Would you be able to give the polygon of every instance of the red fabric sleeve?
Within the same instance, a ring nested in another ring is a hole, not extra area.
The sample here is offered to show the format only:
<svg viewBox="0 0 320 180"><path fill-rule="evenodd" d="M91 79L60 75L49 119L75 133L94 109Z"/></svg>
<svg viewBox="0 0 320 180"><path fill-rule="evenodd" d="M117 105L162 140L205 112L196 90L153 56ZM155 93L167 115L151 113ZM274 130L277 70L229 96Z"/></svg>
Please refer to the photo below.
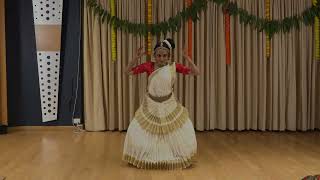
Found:
<svg viewBox="0 0 320 180"><path fill-rule="evenodd" d="M146 62L142 64L136 66L132 68L133 75L134 74L138 74L142 73L147 72L148 76L149 75L153 72L154 67L153 69L153 65L152 62L148 61L149 62Z"/></svg>
<svg viewBox="0 0 320 180"><path fill-rule="evenodd" d="M188 74L190 74L191 70L190 68L178 63L176 63L176 71L179 73L181 73L185 75Z"/></svg>

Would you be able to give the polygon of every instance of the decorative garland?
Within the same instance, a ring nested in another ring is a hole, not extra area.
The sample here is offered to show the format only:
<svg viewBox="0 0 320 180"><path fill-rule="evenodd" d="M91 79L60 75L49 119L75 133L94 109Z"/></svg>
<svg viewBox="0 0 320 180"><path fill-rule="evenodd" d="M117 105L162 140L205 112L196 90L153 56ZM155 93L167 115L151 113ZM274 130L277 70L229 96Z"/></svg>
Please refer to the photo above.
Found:
<svg viewBox="0 0 320 180"><path fill-rule="evenodd" d="M320 60L320 25L319 18L317 17L315 17L314 22L314 28L315 44L315 58L318 60ZM317 0L313 0L313 5L316 6L317 6L318 3Z"/></svg>
<svg viewBox="0 0 320 180"><path fill-rule="evenodd" d="M117 55L116 37L116 31L117 29L113 27L111 29L111 53L112 61L116 61ZM111 0L110 2L111 10L111 15L114 17L116 13L115 12L116 6L115 8L116 4L115 6L115 0Z"/></svg>
<svg viewBox="0 0 320 180"><path fill-rule="evenodd" d="M266 34L266 55L267 59L270 59L271 51L271 39L269 35L270 34ZM267 20L270 21L271 21L270 5L270 0L265 0L265 15Z"/></svg>
<svg viewBox="0 0 320 180"><path fill-rule="evenodd" d="M191 59L192 57L192 20L190 17L188 20L188 55ZM186 0L187 2L187 7L190 7L192 4L192 0Z"/></svg>
<svg viewBox="0 0 320 180"><path fill-rule="evenodd" d="M150 25L152 24L152 0L148 0L147 3L147 24ZM151 58L152 44L152 36L151 32L148 32L147 41L147 54L149 60Z"/></svg>
<svg viewBox="0 0 320 180"><path fill-rule="evenodd" d="M225 40L226 56L226 64L229 65L231 64L231 49L230 32L230 17L229 12L225 9L223 10L224 16L225 33Z"/></svg>
<svg viewBox="0 0 320 180"><path fill-rule="evenodd" d="M225 7L231 16L239 16L241 24L248 25L248 24L259 31L259 32L263 31L271 37L276 33L282 32L286 33L295 28L299 28L301 22L308 26L313 24L315 17L320 17L320 3L304 10L301 14L293 16L287 17L281 20L270 20L256 16L251 14L247 11L241 8L239 8L236 2L227 2L227 0L194 0L191 6L184 9L175 16L168 19L168 20L155 24L148 25L147 23L135 23L120 19L117 17L112 15L106 10L103 7L97 0L87 0L87 5L89 9L94 11L94 15L98 15L103 24L106 20L106 22L114 26L114 28L130 33L137 35L143 36L147 36L149 31L153 35L165 34L165 35L169 32L177 32L180 28L183 22L186 22L190 17L194 22L199 19L198 14L203 11L207 8L207 3L212 2Z"/></svg>

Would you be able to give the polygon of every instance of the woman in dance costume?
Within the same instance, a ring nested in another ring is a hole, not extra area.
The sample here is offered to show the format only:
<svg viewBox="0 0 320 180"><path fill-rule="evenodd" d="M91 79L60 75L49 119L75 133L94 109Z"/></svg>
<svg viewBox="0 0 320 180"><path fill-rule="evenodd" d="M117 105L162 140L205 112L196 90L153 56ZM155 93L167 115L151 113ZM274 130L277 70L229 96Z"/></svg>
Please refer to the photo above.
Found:
<svg viewBox="0 0 320 180"><path fill-rule="evenodd" d="M123 155L123 160L139 168L148 169L180 169L189 167L192 163L192 158L196 153L197 149L197 145L195 133L193 125L189 117L187 109L180 104L176 99L173 92L173 86L176 79L176 72L186 75L199 75L199 69L192 61L185 51L183 57L190 63L190 68L178 63L171 62L171 54L175 46L173 39L166 39L156 44L154 48L154 56L155 62L150 61L136 66L137 61L145 54L141 52L142 48L139 49L136 56L129 64L127 68L127 73L132 75L146 72L148 75L148 83L147 92L140 107L136 112L135 115L128 128L124 144Z"/></svg>

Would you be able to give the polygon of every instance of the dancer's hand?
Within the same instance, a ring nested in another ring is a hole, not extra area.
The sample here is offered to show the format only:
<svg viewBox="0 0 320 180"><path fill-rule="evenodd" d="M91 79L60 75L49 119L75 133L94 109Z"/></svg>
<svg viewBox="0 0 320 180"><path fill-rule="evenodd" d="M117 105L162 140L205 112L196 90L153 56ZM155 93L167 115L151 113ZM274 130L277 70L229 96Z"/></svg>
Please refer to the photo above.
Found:
<svg viewBox="0 0 320 180"><path fill-rule="evenodd" d="M135 66L138 61L142 56L146 55L146 52L142 52L143 47L140 47L137 51L135 56L134 56L133 60L130 61L127 66L126 69L125 73L128 74L132 74L131 69Z"/></svg>
<svg viewBox="0 0 320 180"><path fill-rule="evenodd" d="M144 47L143 46L139 48L136 53L135 60L137 60L141 58L143 56L147 54L146 52L142 52L142 51Z"/></svg>
<svg viewBox="0 0 320 180"><path fill-rule="evenodd" d="M192 60L189 56L188 54L188 50L186 49L184 49L183 52L183 56L184 58L182 59L186 59L190 62L192 62Z"/></svg>
<svg viewBox="0 0 320 180"><path fill-rule="evenodd" d="M188 56L188 52L187 49L184 49L183 54L183 59L186 59L191 66L191 72L190 74L194 75L198 75L200 74L200 70L199 69L194 63L191 58L191 57Z"/></svg>

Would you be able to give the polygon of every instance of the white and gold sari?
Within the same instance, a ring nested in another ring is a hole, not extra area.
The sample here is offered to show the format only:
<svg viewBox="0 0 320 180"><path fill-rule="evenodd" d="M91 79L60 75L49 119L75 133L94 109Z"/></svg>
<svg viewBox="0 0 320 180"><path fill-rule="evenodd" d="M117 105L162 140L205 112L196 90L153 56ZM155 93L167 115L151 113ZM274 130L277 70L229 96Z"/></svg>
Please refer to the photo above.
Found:
<svg viewBox="0 0 320 180"><path fill-rule="evenodd" d="M185 168L191 165L192 158L195 154L197 150L197 145L194 128L188 114L187 109L177 102L172 88L176 78L176 73L175 64L165 66L156 70L149 76L148 83L148 92L145 96L142 104L136 112L134 117L129 126L125 139L123 155L123 160L139 168L150 169L172 169ZM164 97L167 96L167 100L161 102L155 101L153 97Z"/></svg>

